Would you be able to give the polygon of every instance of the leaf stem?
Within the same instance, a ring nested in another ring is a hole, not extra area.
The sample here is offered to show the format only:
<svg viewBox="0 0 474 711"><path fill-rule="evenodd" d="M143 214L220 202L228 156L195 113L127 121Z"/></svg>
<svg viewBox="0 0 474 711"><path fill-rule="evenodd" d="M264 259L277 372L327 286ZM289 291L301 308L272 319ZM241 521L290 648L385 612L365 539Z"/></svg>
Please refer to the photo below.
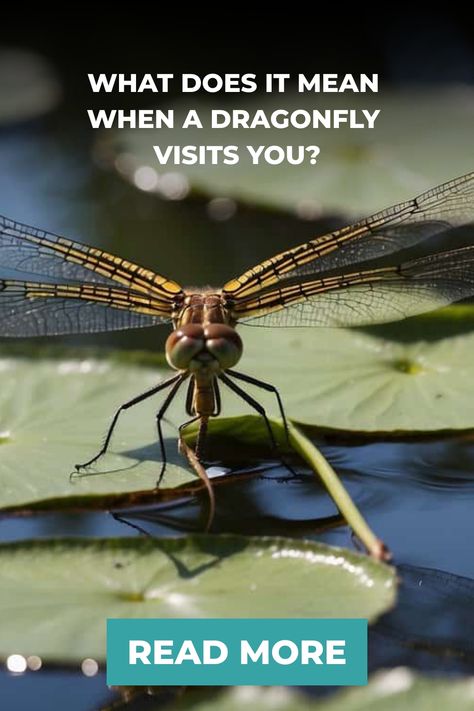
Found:
<svg viewBox="0 0 474 711"><path fill-rule="evenodd" d="M342 515L355 534L365 547L371 556L377 559L386 561L391 559L391 553L384 543L373 532L352 500L337 474L319 450L302 433L294 424L289 423L289 437L291 446L310 466L322 482Z"/></svg>

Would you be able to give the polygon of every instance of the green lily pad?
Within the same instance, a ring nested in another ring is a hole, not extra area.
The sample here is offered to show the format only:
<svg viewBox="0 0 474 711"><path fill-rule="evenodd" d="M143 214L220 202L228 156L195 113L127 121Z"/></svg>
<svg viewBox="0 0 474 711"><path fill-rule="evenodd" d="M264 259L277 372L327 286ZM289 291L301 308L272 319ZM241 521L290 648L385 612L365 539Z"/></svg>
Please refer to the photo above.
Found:
<svg viewBox="0 0 474 711"><path fill-rule="evenodd" d="M124 413L112 442L110 453L105 456L91 470L69 480L75 464L87 461L100 447L113 414L119 405L160 382L170 371L160 367L147 367L91 357L64 359L2 357L0 363L0 504L3 509L48 502L60 505L78 505L88 496L103 499L107 496L154 489L161 469L161 455L157 440L155 417L162 399L159 395ZM166 444L169 461L163 486L169 488L194 480L195 476L177 452L177 428L165 423ZM180 414L176 421L183 422L182 400L176 406Z"/></svg>
<svg viewBox="0 0 474 711"><path fill-rule="evenodd" d="M175 539L43 540L0 545L0 657L14 653L39 655L44 660L73 663L89 656L101 661L105 658L105 623L107 618L206 617L362 617L372 621L395 604L396 576L393 568L352 552L312 542L278 538L254 538L235 536L195 536Z"/></svg>
<svg viewBox="0 0 474 711"><path fill-rule="evenodd" d="M234 687L221 692L206 695L195 692L188 693L178 702L166 707L166 709L201 711L238 711L247 705L254 711L352 711L431 711L435 709L456 709L456 711L471 711L474 704L474 679L463 679L424 677L416 675L407 668L400 667L374 674L366 687L355 688L337 693L327 701L312 700L302 694L284 687Z"/></svg>
<svg viewBox="0 0 474 711"><path fill-rule="evenodd" d="M279 389L288 417L299 423L327 428L363 432L402 432L407 434L473 428L474 421L474 363L472 357L474 346L474 330L451 336L452 322L443 318L437 319L437 339L433 339L433 327L429 320L421 318L395 324L399 340L384 335L384 329L359 330L329 329L252 328L243 326L240 330L245 351L238 370L273 384ZM268 404L269 413L278 412L271 398L249 385L247 390ZM233 399L224 398L225 414L232 415L243 410ZM428 323L429 340L423 338L424 323ZM414 331L418 339L413 340Z"/></svg>
<svg viewBox="0 0 474 711"><path fill-rule="evenodd" d="M340 94L325 95L288 93L254 97L249 101L244 98L199 102L192 97L175 105L175 128L121 130L104 134L103 141L113 146L113 164L128 180L145 190L166 196L170 185L184 194L187 180L192 188L212 197L227 197L272 208L295 211L302 216L314 216L326 211L340 211L357 215L368 214L400 200L404 200L450 178L466 173L472 169L472 157L466 149L472 137L471 103L474 93L468 86L430 90L400 91L356 95ZM252 116L258 108L269 114L276 109L298 110L354 109L360 116L363 109L373 112L381 109L373 128L298 128L210 129L210 112L213 107L230 111L235 108L247 110ZM154 153L154 143L163 149L169 145L238 145L240 160L237 165L160 165ZM303 164L253 165L246 145L320 146L320 154L314 166L308 159ZM180 128L189 108L197 108L205 128ZM147 179L144 183L140 176L145 174Z"/></svg>
<svg viewBox="0 0 474 711"><path fill-rule="evenodd" d="M276 385L282 395L288 417L303 425L354 432L415 434L474 428L474 401L469 385L474 380L472 308L460 308L461 318L443 316L411 319L396 325L398 340L384 330L290 329L241 328L245 351L239 370ZM77 506L86 501L102 505L114 497L153 490L161 469L161 455L157 440L155 417L162 399L159 395L123 413L108 454L90 471L69 481L74 464L86 461L97 452L114 411L122 403L154 385L171 373L156 356L150 356L146 366L109 358L40 358L40 351L32 349L30 359L6 354L0 360L0 508L8 509L31 508L35 506ZM157 499L173 488L196 481L196 476L177 450L177 425L185 420L182 393L172 405L165 431L169 464ZM226 417L254 414L250 406L223 388L223 413ZM241 382L247 391L264 403L270 416L280 417L273 395ZM224 428L236 429L233 438L248 444L249 421L229 419ZM256 428L257 446L269 442L264 428ZM222 427L213 420L211 430L221 435Z"/></svg>

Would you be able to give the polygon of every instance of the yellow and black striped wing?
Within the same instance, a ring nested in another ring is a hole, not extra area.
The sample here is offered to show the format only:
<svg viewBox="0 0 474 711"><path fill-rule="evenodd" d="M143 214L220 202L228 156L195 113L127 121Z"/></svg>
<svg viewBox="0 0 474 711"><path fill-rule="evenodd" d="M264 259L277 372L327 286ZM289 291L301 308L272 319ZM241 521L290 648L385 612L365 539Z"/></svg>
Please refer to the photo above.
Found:
<svg viewBox="0 0 474 711"><path fill-rule="evenodd" d="M0 267L45 278L45 282L13 279L0 280L0 336L31 336L88 333L151 326L170 321L176 304L184 293L179 285L152 271L104 251L0 217Z"/></svg>
<svg viewBox="0 0 474 711"><path fill-rule="evenodd" d="M436 309L453 302L474 296L474 247L466 247L412 260L397 266L358 272L295 284L277 289L272 289L251 299L236 302L234 309L236 319L243 322L250 321L249 325L281 327L309 326L342 327L360 326L394 321Z"/></svg>
<svg viewBox="0 0 474 711"><path fill-rule="evenodd" d="M386 322L423 312L473 295L474 246L432 254L397 265L378 269L366 269L362 264L412 247L437 236L444 239L453 228L467 225L474 238L474 172L426 192L413 200L396 205L357 223L284 252L260 264L225 285L223 295L235 319L242 322L255 319L255 325L288 326L346 326ZM344 268L361 264L358 272Z"/></svg>
<svg viewBox="0 0 474 711"><path fill-rule="evenodd" d="M16 280L0 280L0 337L24 337L90 333L152 326L170 321L169 314L160 302L137 292L111 288L95 284L82 284L78 285L31 282Z"/></svg>
<svg viewBox="0 0 474 711"><path fill-rule="evenodd" d="M383 257L414 246L438 234L446 232L457 226L473 223L474 219L474 172L432 189L409 201L391 207L335 232L317 238L279 254L259 264L225 285L223 291L225 296L236 299L244 299L259 291L288 280L307 279L327 271L338 270L366 261Z"/></svg>
<svg viewBox="0 0 474 711"><path fill-rule="evenodd" d="M28 226L0 216L0 266L22 272L65 281L97 283L119 286L148 294L152 292L164 300L171 300L182 292L182 288L176 283L150 270L97 248Z"/></svg>

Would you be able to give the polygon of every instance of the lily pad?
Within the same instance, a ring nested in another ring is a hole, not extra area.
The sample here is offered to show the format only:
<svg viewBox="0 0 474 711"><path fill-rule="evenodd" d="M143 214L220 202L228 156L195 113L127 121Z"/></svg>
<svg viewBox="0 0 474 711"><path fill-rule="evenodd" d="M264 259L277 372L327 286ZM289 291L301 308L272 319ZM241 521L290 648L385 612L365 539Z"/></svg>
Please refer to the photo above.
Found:
<svg viewBox="0 0 474 711"><path fill-rule="evenodd" d="M415 434L474 428L474 401L469 385L474 379L474 366L471 356L474 346L474 333L469 330L452 335L452 327L466 323L470 330L472 309L460 310L467 318L436 317L412 319L397 325L398 341L376 330L240 328L245 347L240 371L274 384L280 391L288 417L303 425L354 432ZM9 509L37 506L78 506L83 502L105 504L109 498L153 490L161 470L161 455L157 440L155 417L162 399L159 395L123 413L108 454L90 471L69 481L74 464L84 462L97 452L112 415L119 405L161 381L171 373L156 356L150 356L147 366L105 358L40 358L40 351L30 350L31 358L11 356L6 349L0 361L0 508ZM197 477L177 451L177 425L184 421L183 395L178 395L165 424L166 446L169 462L157 500L172 488L195 481ZM226 417L253 413L249 405L223 389L223 412ZM269 415L280 416L272 395L246 384L244 388L265 404ZM248 422L231 420L224 427L236 429L233 436L248 444ZM264 428L255 430L260 441L251 444L268 443ZM428 323L429 339L422 338ZM439 338L433 339L433 322Z"/></svg>
<svg viewBox="0 0 474 711"><path fill-rule="evenodd" d="M175 128L118 130L104 134L103 141L113 146L113 164L128 180L145 190L163 195L169 183L180 186L186 185L211 197L227 197L275 209L296 211L300 215L314 217L322 212L335 211L357 215L367 214L393 203L410 198L428 188L472 170L472 159L466 147L471 141L474 92L469 86L431 90L399 91L357 95L337 94L324 95L287 93L255 97L251 100L197 102L195 97L172 106L175 112ZM213 107L230 111L236 108L248 111L252 117L259 108L269 114L276 109L314 111L353 109L360 118L362 110L380 111L373 128L349 128L346 124L336 128L296 128L210 129L210 113ZM240 159L237 165L166 165L160 165L154 153L154 143L164 150L167 145L232 145L238 147ZM319 146L321 151L314 166L309 157L303 164L253 165L246 145ZM204 124L204 128L181 128L187 110L196 107Z"/></svg>
<svg viewBox="0 0 474 711"><path fill-rule="evenodd" d="M224 691L205 696L196 692L189 693L176 703L166 707L166 709L201 711L238 711L247 705L254 711L331 711L431 711L438 708L453 709L457 711L471 711L474 703L474 679L428 678L416 675L407 668L400 667L391 670L378 673L372 676L367 686L339 692L326 701L312 700L298 692L282 687L234 687Z"/></svg>
<svg viewBox="0 0 474 711"><path fill-rule="evenodd" d="M0 507L16 508L40 502L61 505L79 505L87 496L104 500L107 496L154 489L161 469L161 456L158 444L155 419L161 400L159 395L123 414L111 446L111 453L103 457L94 468L70 479L75 464L87 461L100 447L114 411L124 402L155 385L170 374L169 369L120 363L111 359L83 358L50 359L2 357L0 363ZM166 444L169 461L162 487L174 487L197 478L177 451L176 427L165 424ZM180 400L176 408L183 408Z"/></svg>
<svg viewBox="0 0 474 711"><path fill-rule="evenodd" d="M43 660L74 663L88 656L101 661L105 659L105 623L107 618L206 617L362 617L372 621L395 604L396 578L394 569L355 553L317 543L278 538L253 538L234 536L196 536L188 538L161 539L43 540L0 545L0 657L14 653L39 655Z"/></svg>
<svg viewBox="0 0 474 711"><path fill-rule="evenodd" d="M472 357L474 346L474 331L468 331L451 337L451 322L440 317L437 321L437 339L433 339L430 327L430 341L423 338L424 319L411 319L396 325L398 340L384 336L384 329L370 331L337 329L298 329L242 327L240 331L246 349L238 370L273 384L279 389L288 417L301 424L360 432L401 432L409 434L474 428L474 363ZM250 385L247 390L268 404L269 413L278 414L274 402ZM225 415L242 412L241 406L235 404L235 399L225 398ZM415 330L418 339L411 338Z"/></svg>

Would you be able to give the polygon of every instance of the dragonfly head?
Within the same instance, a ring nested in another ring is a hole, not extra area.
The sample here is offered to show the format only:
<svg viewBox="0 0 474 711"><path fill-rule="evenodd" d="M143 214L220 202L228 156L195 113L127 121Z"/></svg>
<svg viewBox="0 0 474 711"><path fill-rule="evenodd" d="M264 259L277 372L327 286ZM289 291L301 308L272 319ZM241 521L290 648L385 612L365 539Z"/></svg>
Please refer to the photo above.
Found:
<svg viewBox="0 0 474 711"><path fill-rule="evenodd" d="M166 342L166 357L170 366L178 370L195 372L200 370L207 369L216 373L233 367L240 360L243 350L242 340L233 327L220 323L212 323L205 326L194 323L189 323L181 326L170 334Z"/></svg>

